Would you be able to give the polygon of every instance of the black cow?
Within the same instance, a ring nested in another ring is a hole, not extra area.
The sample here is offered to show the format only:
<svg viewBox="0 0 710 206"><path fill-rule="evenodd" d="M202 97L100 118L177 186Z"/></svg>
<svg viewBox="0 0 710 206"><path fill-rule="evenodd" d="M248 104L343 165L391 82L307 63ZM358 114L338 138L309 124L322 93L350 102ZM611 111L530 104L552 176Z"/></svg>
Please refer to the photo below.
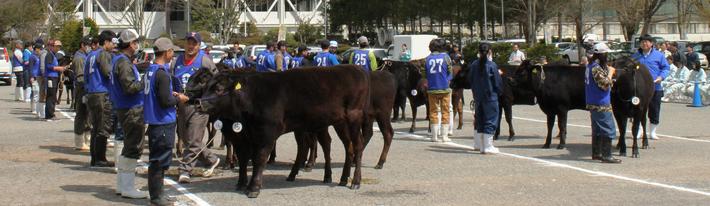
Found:
<svg viewBox="0 0 710 206"><path fill-rule="evenodd" d="M405 119L405 109L406 101L409 100L411 111L412 109L412 125L409 132L412 133L416 125L417 108L422 105L426 106L428 112L428 103L425 83L420 72L421 65L421 61L408 62L390 61L386 61L382 69L393 74L396 80L396 93L394 105L394 115L392 121L395 122ZM399 112L401 108L402 113L400 120ZM426 111L426 119L430 119Z"/></svg>
<svg viewBox="0 0 710 206"><path fill-rule="evenodd" d="M620 133L620 137L617 146L620 151L620 155L626 156L626 149L625 135L628 117L632 119L632 134L633 136L632 157L636 159L639 155L637 139L639 126L643 126L643 144L642 148L646 149L648 146L648 141L645 130L646 126L646 117L649 105L655 89L652 77L647 67L641 64L637 61L629 57L622 57L613 62L613 66L616 68L615 81L611 91L611 102L615 119ZM632 104L633 97L637 97L639 101L637 105Z"/></svg>
<svg viewBox="0 0 710 206"><path fill-rule="evenodd" d="M246 171L247 161L242 157L251 155L254 163L252 180L246 189L248 197L257 197L261 188L263 169L279 135L293 131L315 131L333 125L344 146L346 152L343 173L340 180L340 186L346 186L350 175L350 166L354 161L355 169L351 189L359 189L361 180L361 163L363 144L361 130L366 118L369 99L369 77L360 67L347 65L325 68L306 68L276 73L220 73L210 80L200 100L201 109L210 114L217 114L230 118L243 125L244 141L239 141L238 147L240 172L237 188L242 189L246 184ZM330 174L326 173L325 182L331 182Z"/></svg>
<svg viewBox="0 0 710 206"><path fill-rule="evenodd" d="M520 90L524 92L530 92L534 93L540 108L547 115L547 132L546 141L543 148L550 148L552 136L552 131L556 116L558 119L558 126L560 138L560 142L557 149L561 149L565 148L567 115L569 110L578 109L585 109L586 105L585 99L584 80L585 68L581 66L561 65L533 65L528 61L524 61L516 71L515 77L512 79L515 81L514 90Z"/></svg>

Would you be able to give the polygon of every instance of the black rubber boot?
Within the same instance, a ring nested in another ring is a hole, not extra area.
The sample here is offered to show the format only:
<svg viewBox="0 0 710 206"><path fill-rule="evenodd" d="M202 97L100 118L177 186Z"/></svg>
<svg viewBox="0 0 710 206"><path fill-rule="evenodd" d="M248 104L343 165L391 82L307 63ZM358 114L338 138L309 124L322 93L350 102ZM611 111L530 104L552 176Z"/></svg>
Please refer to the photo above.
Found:
<svg viewBox="0 0 710 206"><path fill-rule="evenodd" d="M602 139L600 140L601 144L602 155L601 162L604 163L621 163L621 160L613 158L611 151L611 138L605 138L599 137Z"/></svg>
<svg viewBox="0 0 710 206"><path fill-rule="evenodd" d="M155 206L160 206L173 205L174 201L168 198L163 195L163 185L164 171L162 168L154 169L150 166L148 174L148 183L150 198L150 205Z"/></svg>
<svg viewBox="0 0 710 206"><path fill-rule="evenodd" d="M601 149L600 147L601 143L601 138L598 136L593 136L592 141L592 160L602 160Z"/></svg>

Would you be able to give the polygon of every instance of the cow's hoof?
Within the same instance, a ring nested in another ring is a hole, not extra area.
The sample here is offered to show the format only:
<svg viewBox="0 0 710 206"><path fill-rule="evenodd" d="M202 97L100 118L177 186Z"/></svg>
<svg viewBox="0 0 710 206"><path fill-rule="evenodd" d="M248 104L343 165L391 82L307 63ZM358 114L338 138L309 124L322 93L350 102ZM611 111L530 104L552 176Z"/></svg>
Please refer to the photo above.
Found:
<svg viewBox="0 0 710 206"><path fill-rule="evenodd" d="M550 147L550 145L548 144L545 145L544 144L542 148L545 149L549 149Z"/></svg>
<svg viewBox="0 0 710 206"><path fill-rule="evenodd" d="M639 154L638 153L634 153L634 155L633 153L631 157L634 158L639 158Z"/></svg>
<svg viewBox="0 0 710 206"><path fill-rule="evenodd" d="M557 149L560 150L565 148L565 146L563 145L558 145Z"/></svg>
<svg viewBox="0 0 710 206"><path fill-rule="evenodd" d="M256 191L252 192L247 192L247 197L250 198L256 198L258 197L260 192Z"/></svg>
<svg viewBox="0 0 710 206"><path fill-rule="evenodd" d="M456 128L458 129L456 130L461 130L463 128L460 126Z"/></svg>
<svg viewBox="0 0 710 206"><path fill-rule="evenodd" d="M311 172L312 171L312 167L307 167L309 166L303 168L304 172Z"/></svg>
<svg viewBox="0 0 710 206"><path fill-rule="evenodd" d="M332 183L332 178L330 177L325 177L323 181L323 183L329 184L327 183Z"/></svg>
<svg viewBox="0 0 710 206"><path fill-rule="evenodd" d="M494 136L493 139L494 140L498 140L498 136Z"/></svg>
<svg viewBox="0 0 710 206"><path fill-rule="evenodd" d="M627 153L625 152L622 153L621 151L619 154L619 156L625 156L623 157L627 156Z"/></svg>
<svg viewBox="0 0 710 206"><path fill-rule="evenodd" d="M292 182L295 181L295 175L293 176L289 175L289 177L287 177L286 181Z"/></svg>
<svg viewBox="0 0 710 206"><path fill-rule="evenodd" d="M647 149L650 147L647 145L645 145L640 148L642 149Z"/></svg>
<svg viewBox="0 0 710 206"><path fill-rule="evenodd" d="M376 169L383 169L383 164L379 164L374 167Z"/></svg>
<svg viewBox="0 0 710 206"><path fill-rule="evenodd" d="M275 163L275 160L270 160L266 162L268 163L266 164L269 164L270 165Z"/></svg>
<svg viewBox="0 0 710 206"><path fill-rule="evenodd" d="M356 190L360 189L360 184L354 184L352 185L351 185L350 189L352 190Z"/></svg>
<svg viewBox="0 0 710 206"><path fill-rule="evenodd" d="M618 143L616 146L616 149L620 149L621 147L620 143L619 145Z"/></svg>
<svg viewBox="0 0 710 206"><path fill-rule="evenodd" d="M514 141L515 137L514 139L514 136L510 136L508 139L508 141L512 141L510 142Z"/></svg>
<svg viewBox="0 0 710 206"><path fill-rule="evenodd" d="M412 128L410 128L409 133L414 133L414 129Z"/></svg>
<svg viewBox="0 0 710 206"><path fill-rule="evenodd" d="M346 181L342 181L342 179L338 185L341 186L347 186L348 182Z"/></svg>

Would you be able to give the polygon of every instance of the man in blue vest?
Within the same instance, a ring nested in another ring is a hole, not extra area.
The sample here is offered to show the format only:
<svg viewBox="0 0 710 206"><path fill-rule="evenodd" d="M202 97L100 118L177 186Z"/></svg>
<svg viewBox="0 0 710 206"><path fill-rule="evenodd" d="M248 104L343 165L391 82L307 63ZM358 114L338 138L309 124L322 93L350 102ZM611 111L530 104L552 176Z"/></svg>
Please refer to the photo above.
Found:
<svg viewBox="0 0 710 206"><path fill-rule="evenodd" d="M40 111L37 111L40 109L38 105L39 105L39 98L40 84L39 80L41 79L40 64L40 55L43 50L44 45L39 43L35 43L34 48L33 46L34 51L30 58L29 62L30 78L29 80L32 86L31 91L31 102L32 114L36 114L39 115Z"/></svg>
<svg viewBox="0 0 710 206"><path fill-rule="evenodd" d="M340 64L338 60L336 55L330 52L330 42L327 40L321 40L319 43L323 51L318 53L314 58L314 62L315 66L322 67L339 65Z"/></svg>
<svg viewBox="0 0 710 206"><path fill-rule="evenodd" d="M164 173L169 167L172 160L172 151L175 140L176 122L176 108L178 101L187 102L187 97L182 94L177 93L172 86L172 79L169 72L170 66L170 62L173 58L174 52L178 47L174 46L171 40L166 38L159 38L154 42L155 60L146 73L144 89L144 120L148 124L149 152L150 150L149 159L150 165L148 171L148 183L151 205L172 205L173 201L163 194L163 185Z"/></svg>
<svg viewBox="0 0 710 206"><path fill-rule="evenodd" d="M292 59L290 64L289 67L290 69L303 67L306 66L310 66L310 62L307 58L308 53L310 50L307 46L303 45L301 45L297 48L296 52L296 56Z"/></svg>
<svg viewBox="0 0 710 206"><path fill-rule="evenodd" d="M597 43L592 50L593 54L590 60L585 73L585 91L586 107L590 112L592 127L592 160L600 160L605 163L621 163L621 161L612 157L611 152L611 142L615 137L616 128L614 122L610 100L610 92L613 82L612 78L615 72L614 68L607 65L607 57L606 53L611 49L604 43Z"/></svg>
<svg viewBox="0 0 710 206"><path fill-rule="evenodd" d="M668 76L670 67L664 56L664 54L653 48L654 40L650 35L647 34L640 37L640 47L637 53L635 53L632 57L648 68L654 81L655 91L649 106L649 112L648 116L651 124L650 139L659 139L656 133L660 120L661 99L663 96L663 88L660 83Z"/></svg>
<svg viewBox="0 0 710 206"><path fill-rule="evenodd" d="M32 86L30 81L29 80L31 76L31 72L29 66L29 61L32 55L33 50L32 45L33 47L32 42L25 42L25 47L23 51L23 78L24 86L23 84L24 94L24 100L27 104L31 102L31 88Z"/></svg>
<svg viewBox="0 0 710 206"><path fill-rule="evenodd" d="M266 45L267 49L263 51L257 55L256 60L256 71L259 72L274 72L279 71L282 69L276 67L277 66L274 53L275 45L273 42L268 42Z"/></svg>
<svg viewBox="0 0 710 206"><path fill-rule="evenodd" d="M438 142L438 135L442 137L441 141L446 142L451 141L448 137L449 123L449 104L451 96L451 90L449 87L449 78L451 75L451 59L445 52L445 41L442 39L436 39L431 41L429 48L432 53L425 59L425 75L422 77L428 81L428 94L429 110L431 134L431 142ZM441 111L441 125L439 128L439 111Z"/></svg>
<svg viewBox="0 0 710 206"><path fill-rule="evenodd" d="M140 157L142 153L145 127L143 117L143 101L144 97L143 92L144 86L140 73L130 58L139 50L139 35L134 29L127 29L120 33L117 48L121 51L112 57L111 84L109 88L110 98L113 108L116 112L118 121L121 124L124 136L123 143L116 141L115 147L117 152L121 152L116 165L118 170L116 191L123 197L128 198L140 199L148 197L146 193L138 190L134 187L135 171L137 161Z"/></svg>
<svg viewBox="0 0 710 206"><path fill-rule="evenodd" d="M84 74L85 88L87 99L87 107L89 111L92 128L91 133L90 154L91 152L91 167L113 167L113 163L109 162L106 158L106 151L107 143L113 123L111 117L112 109L109 100L108 88L110 85L110 75L112 68L111 61L113 56L111 52L119 42L114 32L109 30L104 30L98 37L100 48L89 53L84 69Z"/></svg>
<svg viewBox="0 0 710 206"><path fill-rule="evenodd" d="M182 163L179 168L180 172L179 179L179 183L191 183L190 174L198 159L210 167L203 173L204 178L212 175L220 160L217 156L208 149L203 146L204 131L209 119L209 115L202 112L197 108L198 102L191 97L195 95L188 91L182 91L190 100L184 103L178 104L178 115L177 123L178 137L184 144L185 148L183 152ZM206 69L210 72L217 73L215 64L211 60L210 56L199 49L202 41L201 35L197 32L188 32L185 38L187 41L185 48L185 54L178 57L172 70L175 77L179 81L181 88L185 88L190 77L197 71L201 69Z"/></svg>
<svg viewBox="0 0 710 206"><path fill-rule="evenodd" d="M279 71L284 71L288 70L288 65L289 65L292 58L292 56L288 53L287 49L287 45L285 41L279 41L277 44L277 48L275 52L275 62Z"/></svg>
<svg viewBox="0 0 710 206"><path fill-rule="evenodd" d="M362 66L364 70L368 73L377 69L377 60L373 50L367 50L369 43L367 37L363 36L358 38L359 48L353 51L349 58L351 64Z"/></svg>
<svg viewBox="0 0 710 206"><path fill-rule="evenodd" d="M24 101L24 94L23 85L24 87L23 68L24 64L23 63L23 44L21 40L17 40L13 43L15 48L10 59L11 59L12 71L15 75L16 82L15 93L15 101Z"/></svg>
<svg viewBox="0 0 710 206"><path fill-rule="evenodd" d="M72 69L75 74L75 92L74 96L76 112L74 124L75 144L75 150L89 150L90 132L90 128L88 122L88 109L86 105L82 100L85 95L84 67L85 65L87 54L91 49L92 38L90 36L86 36L81 39L80 48L75 53L73 58Z"/></svg>
<svg viewBox="0 0 710 206"><path fill-rule="evenodd" d="M46 121L50 122L59 120L55 114L55 108L57 101L57 92L59 85L59 77L61 73L65 70L65 67L59 65L58 59L61 58L58 54L62 46L62 42L56 39L50 46L50 52L46 55L45 64L45 79L47 90L45 113L45 117Z"/></svg>

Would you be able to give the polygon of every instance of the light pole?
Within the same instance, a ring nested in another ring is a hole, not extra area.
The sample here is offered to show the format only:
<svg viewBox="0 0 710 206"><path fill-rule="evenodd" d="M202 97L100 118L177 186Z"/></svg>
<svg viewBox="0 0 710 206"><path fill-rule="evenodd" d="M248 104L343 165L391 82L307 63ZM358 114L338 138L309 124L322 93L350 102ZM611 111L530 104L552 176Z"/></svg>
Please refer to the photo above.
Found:
<svg viewBox="0 0 710 206"><path fill-rule="evenodd" d="M487 20L487 0L484 0L484 29L483 34L484 40L487 40L488 38L487 33L488 29L487 25L488 27Z"/></svg>
<svg viewBox="0 0 710 206"><path fill-rule="evenodd" d="M190 0L186 0L187 6L186 4L187 13L186 11L187 27L187 32L190 32L191 30L190 24L191 20L191 5Z"/></svg>
<svg viewBox="0 0 710 206"><path fill-rule="evenodd" d="M504 1L502 0L500 1L501 5L501 24L503 28L503 39L507 38L507 29L505 24L504 11Z"/></svg>

